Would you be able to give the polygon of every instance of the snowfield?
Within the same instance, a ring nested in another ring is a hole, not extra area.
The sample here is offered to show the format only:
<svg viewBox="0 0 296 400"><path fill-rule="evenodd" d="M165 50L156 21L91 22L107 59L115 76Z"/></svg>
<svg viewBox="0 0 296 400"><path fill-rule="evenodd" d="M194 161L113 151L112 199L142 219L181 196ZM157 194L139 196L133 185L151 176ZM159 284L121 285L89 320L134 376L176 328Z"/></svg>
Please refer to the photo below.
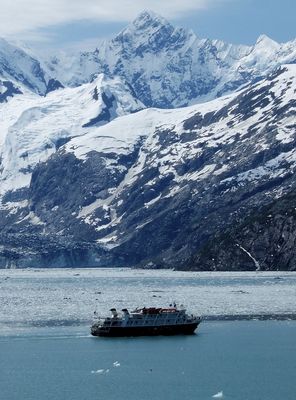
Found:
<svg viewBox="0 0 296 400"><path fill-rule="evenodd" d="M38 163L46 161L61 146L72 138L78 138L98 129L98 126L108 122L116 117L131 113L143 108L143 104L134 98L120 78L109 79L104 74L100 74L93 82L74 88L68 88L57 90L44 97L29 92L13 97L9 102L0 104L0 155L3 168L0 179L1 183L0 195L9 190L14 190L29 186L31 178L31 172ZM104 98L110 101L108 119L92 125L92 121L104 113L105 105Z"/></svg>
<svg viewBox="0 0 296 400"><path fill-rule="evenodd" d="M33 328L47 328L55 326L90 325L95 309L100 315L108 315L111 307L132 309L138 306L165 306L174 301L180 304L184 304L189 311L203 316L252 315L268 315L273 314L275 318L283 315L296 314L296 273L260 272L235 273L231 272L218 273L198 272L179 272L167 270L95 269L72 269L40 270L27 269L25 270L0 270L0 335L18 334Z"/></svg>

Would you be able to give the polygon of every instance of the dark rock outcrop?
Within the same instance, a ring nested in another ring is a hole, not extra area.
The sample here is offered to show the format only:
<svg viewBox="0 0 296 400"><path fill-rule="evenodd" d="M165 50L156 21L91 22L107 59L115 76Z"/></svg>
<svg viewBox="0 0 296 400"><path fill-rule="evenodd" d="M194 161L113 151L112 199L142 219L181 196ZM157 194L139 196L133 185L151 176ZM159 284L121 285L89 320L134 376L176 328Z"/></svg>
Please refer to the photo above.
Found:
<svg viewBox="0 0 296 400"><path fill-rule="evenodd" d="M247 217L221 234L215 235L196 255L192 257L188 264L189 269L204 270L255 270L259 271L276 270L296 270L296 210L295 206L296 196L296 187L291 192L259 210L255 210Z"/></svg>

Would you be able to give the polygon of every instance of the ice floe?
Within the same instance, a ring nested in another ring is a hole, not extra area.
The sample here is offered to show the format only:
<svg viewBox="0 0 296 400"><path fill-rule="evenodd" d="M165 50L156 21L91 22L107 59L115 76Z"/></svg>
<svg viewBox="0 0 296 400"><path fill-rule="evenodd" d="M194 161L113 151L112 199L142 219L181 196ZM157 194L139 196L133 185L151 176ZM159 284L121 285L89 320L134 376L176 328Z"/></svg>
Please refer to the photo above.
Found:
<svg viewBox="0 0 296 400"><path fill-rule="evenodd" d="M138 270L114 269L53 269L0 270L0 334L15 334L19 330L29 329L33 327L80 326L90 327L95 309L98 316L107 316L111 306L132 309L138 306L164 306L174 299L177 303L185 305L190 312L221 319L226 316L235 316L248 315L252 318L261 315L275 317L285 315L290 318L295 314L295 295L296 273L287 272L183 272L168 270ZM161 298L153 296L161 292ZM115 295L120 292L120 297Z"/></svg>

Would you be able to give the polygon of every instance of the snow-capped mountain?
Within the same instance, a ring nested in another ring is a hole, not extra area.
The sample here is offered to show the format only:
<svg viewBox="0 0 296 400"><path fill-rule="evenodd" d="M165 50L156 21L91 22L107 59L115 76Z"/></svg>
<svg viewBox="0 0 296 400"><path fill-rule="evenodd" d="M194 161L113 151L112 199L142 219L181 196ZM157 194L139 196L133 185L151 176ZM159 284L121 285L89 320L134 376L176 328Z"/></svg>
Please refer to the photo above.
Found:
<svg viewBox="0 0 296 400"><path fill-rule="evenodd" d="M101 43L95 51L71 56L63 54L45 61L26 49L0 39L0 266L97 266L116 265L165 266L181 268L214 269L240 268L261 269L293 268L296 260L296 240L293 233L296 221L293 205L296 194L296 152L295 126L296 104L296 41L280 44L263 35L254 46L237 46L218 41L197 38L195 34L174 26L158 15L145 11L113 39Z"/></svg>
<svg viewBox="0 0 296 400"><path fill-rule="evenodd" d="M2 199L1 212L0 259L2 265L42 265L46 266L95 265L135 265L189 267L203 268L202 253L209 243L265 206L282 199L295 188L296 153L295 140L296 90L296 66L290 65L282 68L258 83L250 85L240 91L203 104L172 110L148 109L120 116L102 126L91 124L100 111L89 106L84 109L80 97L94 105L95 80L90 86L64 89L52 93L43 100L47 105L38 109L32 103L27 114L25 109L5 127L6 136L2 146L2 187L9 182ZM78 118L69 105L58 112L57 96L63 96L63 103L76 104L81 113ZM260 254L253 254L265 269L286 268L282 265L262 262ZM20 95L4 105L13 111ZM220 263L205 263L208 268L223 268ZM28 144L17 147L16 135ZM51 147L47 144L66 137L64 141ZM25 185L19 185L20 176L27 181ZM140 105L135 99L134 106L132 112ZM255 264L248 262L248 268L255 268ZM61 127L67 135L61 135ZM27 154L20 154L26 148ZM14 151L14 157L8 157Z"/></svg>
<svg viewBox="0 0 296 400"><path fill-rule="evenodd" d="M3 81L9 81L19 88L24 87L40 95L44 95L47 91L47 87L49 79L45 72L42 68L39 61L20 48L0 38L0 79L3 87Z"/></svg>
<svg viewBox="0 0 296 400"><path fill-rule="evenodd" d="M280 44L264 35L260 36L254 46L231 45L218 40L200 39L191 31L175 27L162 17L150 11L144 11L122 31L112 39L100 42L94 52L83 52L72 55L65 53L56 54L46 60L26 48L21 48L2 39L0 41L0 82L9 81L9 85L13 84L14 90L10 89L2 97L2 101L17 90L29 90L43 96L61 87L75 87L92 81L98 74L103 73L110 77L119 76L130 85L136 97L147 107L174 108L204 102L234 91L245 85L263 78L281 65L296 62L296 41Z"/></svg>
<svg viewBox="0 0 296 400"><path fill-rule="evenodd" d="M42 98L34 93L30 92L16 96L9 101L0 105L0 158L1 162L0 189L0 195L12 190L29 187L31 177L31 173L38 163L45 161L61 146L74 137L79 137L89 132L96 132L98 127L107 123L116 117L135 112L145 107L134 97L128 86L119 78L110 79L101 74L93 82L74 88L69 88L57 90Z"/></svg>
<svg viewBox="0 0 296 400"><path fill-rule="evenodd" d="M87 82L100 71L113 76L118 75L124 78L133 88L137 97L148 107L172 108L204 102L234 91L243 85L257 80L266 76L282 64L292 63L296 62L296 41L280 44L263 35L259 37L257 43L253 46L240 46L228 44L217 40L200 39L191 31L175 27L163 18L152 12L144 11L129 26L112 39L100 44L94 52L84 52L77 56L54 56L47 64L48 69L53 77L67 86L74 86Z"/></svg>

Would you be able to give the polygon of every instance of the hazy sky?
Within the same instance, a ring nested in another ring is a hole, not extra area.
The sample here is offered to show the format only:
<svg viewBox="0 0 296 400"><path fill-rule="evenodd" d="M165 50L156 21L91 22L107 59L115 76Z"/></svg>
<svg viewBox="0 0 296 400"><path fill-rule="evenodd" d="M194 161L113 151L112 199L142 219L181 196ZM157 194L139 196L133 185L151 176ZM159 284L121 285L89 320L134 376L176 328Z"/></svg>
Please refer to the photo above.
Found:
<svg viewBox="0 0 296 400"><path fill-rule="evenodd" d="M200 37L219 39L234 43L253 44L258 36L263 33L280 42L296 38L296 0L1 0L0 29L0 36L10 38L23 40L34 46L69 47L74 46L93 47L100 38L109 37L120 31L127 23L135 18L139 12L145 9L150 9L162 15L174 24L191 29Z"/></svg>

